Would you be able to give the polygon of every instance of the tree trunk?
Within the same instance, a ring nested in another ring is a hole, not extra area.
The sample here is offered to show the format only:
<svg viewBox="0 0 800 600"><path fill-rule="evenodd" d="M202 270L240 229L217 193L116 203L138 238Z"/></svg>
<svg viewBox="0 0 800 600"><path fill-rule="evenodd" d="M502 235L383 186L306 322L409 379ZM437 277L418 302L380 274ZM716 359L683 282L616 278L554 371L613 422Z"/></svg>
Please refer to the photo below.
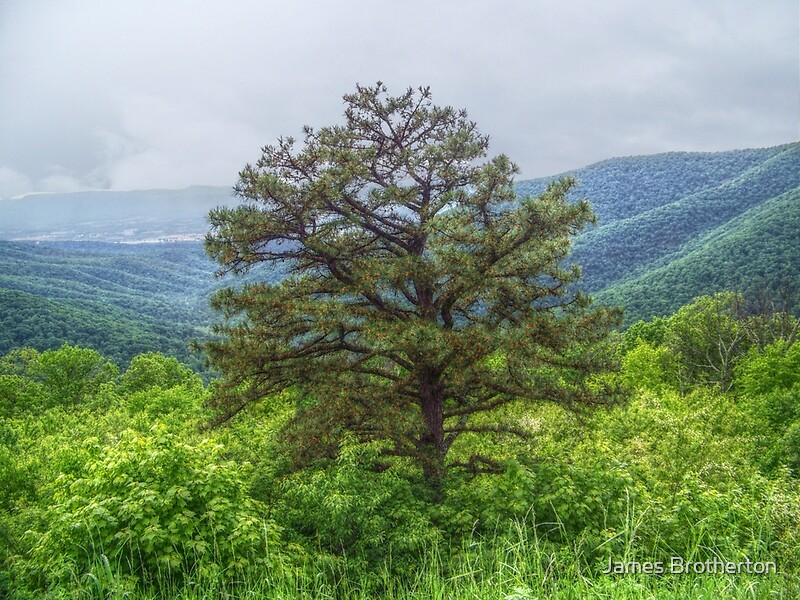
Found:
<svg viewBox="0 0 800 600"><path fill-rule="evenodd" d="M444 465L445 448L444 443L444 421L443 412L444 402L443 391L444 387L437 374L428 371L419 375L420 401L425 430L419 440L418 448L425 478L437 500L443 499L442 486L445 472Z"/></svg>

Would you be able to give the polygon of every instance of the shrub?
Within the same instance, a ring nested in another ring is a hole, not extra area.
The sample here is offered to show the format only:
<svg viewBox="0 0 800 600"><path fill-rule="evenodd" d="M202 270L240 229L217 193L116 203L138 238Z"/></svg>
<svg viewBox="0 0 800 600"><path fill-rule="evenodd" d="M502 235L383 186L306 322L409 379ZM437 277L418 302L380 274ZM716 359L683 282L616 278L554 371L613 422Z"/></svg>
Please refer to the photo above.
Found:
<svg viewBox="0 0 800 600"><path fill-rule="evenodd" d="M184 427L187 420L198 417L202 413L203 401L205 397L205 393L202 387L195 387L188 383L165 389L154 387L139 391L130 395L127 399L128 412L133 416L138 414L149 422L157 420L164 421L168 420L173 421L177 420L180 427Z"/></svg>
<svg viewBox="0 0 800 600"><path fill-rule="evenodd" d="M276 528L262 518L258 504L246 495L241 468L220 458L220 448L206 441L193 446L155 425L148 436L125 431L119 442L102 450L98 459L88 465L85 477L74 479L62 475L55 498L49 530L42 535L33 552L33 567L48 580L60 581L75 574L89 572L99 556L104 555L124 573L150 581L159 578L175 579L188 576L198 571L240 571L253 564L275 560L269 552L277 539Z"/></svg>
<svg viewBox="0 0 800 600"><path fill-rule="evenodd" d="M160 353L150 352L135 356L131 361L130 365L121 378L121 387L124 392L129 394L157 387L165 390L181 385L192 387L202 387L202 380L187 367L174 358L165 356Z"/></svg>
<svg viewBox="0 0 800 600"><path fill-rule="evenodd" d="M0 358L0 377L4 378L0 386L0 414L12 415L23 411L32 411L55 406L73 406L95 395L105 386L113 384L118 377L118 366L105 360L97 351L63 344L59 349L40 352L27 348L16 350Z"/></svg>
<svg viewBox="0 0 800 600"><path fill-rule="evenodd" d="M677 373L678 369L674 355L669 348L662 346L655 347L640 338L631 349L622 357L622 368L621 375L622 381L631 388L637 388L655 391L662 391L668 388L677 389L679 385Z"/></svg>
<svg viewBox="0 0 800 600"><path fill-rule="evenodd" d="M735 384L737 390L748 396L752 396L764 394L777 390L787 390L800 383L800 344L794 344L787 347L784 341L779 341L765 348L763 352L751 351L743 362L737 367Z"/></svg>
<svg viewBox="0 0 800 600"><path fill-rule="evenodd" d="M312 569L329 567L333 572L344 566L357 571L377 573L386 568L395 573L409 573L417 567L423 550L438 539L438 533L427 516L423 504L416 496L412 483L391 468L381 471L373 469L378 450L375 444L364 444L346 437L335 464L326 469L298 473L284 484L284 493L278 509L280 522L297 535L295 539L313 558Z"/></svg>

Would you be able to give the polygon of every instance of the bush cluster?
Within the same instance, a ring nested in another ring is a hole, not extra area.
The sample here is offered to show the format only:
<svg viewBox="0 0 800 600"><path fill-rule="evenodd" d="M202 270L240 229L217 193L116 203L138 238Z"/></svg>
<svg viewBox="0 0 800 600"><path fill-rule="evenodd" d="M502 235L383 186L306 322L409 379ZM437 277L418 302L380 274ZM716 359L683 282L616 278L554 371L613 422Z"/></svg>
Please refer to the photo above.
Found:
<svg viewBox="0 0 800 600"><path fill-rule="evenodd" d="M363 443L348 436L331 459L323 459L292 473L281 432L294 411L291 397L278 398L234 419L227 427L209 430L204 382L176 360L154 353L137 356L123 372L94 351L66 346L50 351L17 350L0 359L0 596L21 598L41 595L138 596L202 595L403 596L416 589L468 595L498 585L505 597L528 597L538 588L558 597L568 581L573 593L588 580L600 591L607 561L665 561L674 555L699 560L771 560L779 564L779 577L741 583L781 594L796 588L800 561L800 355L797 345L778 338L761 347L753 343L731 363L731 384L726 391L707 372L688 371L682 361L689 360L674 340L681 316L632 327L617 346L623 369L610 377L629 390L626 402L589 413L574 413L554 405L508 407L508 415L532 434L529 439L465 436L452 450L453 462L482 449L502 457L501 474L450 472L440 501L433 501L415 464L383 456L381 442ZM657 590L680 583L648 580L641 584Z"/></svg>

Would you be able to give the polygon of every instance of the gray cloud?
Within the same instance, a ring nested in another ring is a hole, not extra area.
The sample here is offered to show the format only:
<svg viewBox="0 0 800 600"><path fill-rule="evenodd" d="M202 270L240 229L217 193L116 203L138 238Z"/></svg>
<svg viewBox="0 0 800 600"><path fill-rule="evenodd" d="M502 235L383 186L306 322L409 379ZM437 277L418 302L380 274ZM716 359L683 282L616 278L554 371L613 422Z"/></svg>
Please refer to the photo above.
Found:
<svg viewBox="0 0 800 600"><path fill-rule="evenodd" d="M592 1L510 0L505 2L396 0L375 3L366 0L273 2L243 1L7 0L0 7L0 198L27 192L95 188L122 189L234 183L239 169L279 135L298 134L303 124L321 126L341 121L341 95L380 78L398 93L410 85L431 85L435 102L464 107L492 139L492 152L507 154L521 166L523 177L548 175L610 157L674 150L721 150L786 143L798 139L798 56L800 12L796 0L750 0Z"/></svg>

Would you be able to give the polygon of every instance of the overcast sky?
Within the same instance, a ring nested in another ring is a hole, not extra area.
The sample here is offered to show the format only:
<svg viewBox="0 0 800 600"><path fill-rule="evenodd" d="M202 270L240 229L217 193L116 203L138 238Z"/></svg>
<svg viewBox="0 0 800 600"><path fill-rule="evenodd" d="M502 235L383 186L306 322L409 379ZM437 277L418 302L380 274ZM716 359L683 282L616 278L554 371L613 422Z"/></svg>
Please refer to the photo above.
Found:
<svg viewBox="0 0 800 600"><path fill-rule="evenodd" d="M233 186L243 164L257 160L262 146L282 135L298 135L304 123L317 127L342 122L342 94L382 79L396 95L410 86L430 85L435 103L464 108L491 139L491 154L507 153L522 169L520 179L552 175L611 157L674 151L710 151L769 146L797 141L800 134L800 3L796 0L403 0L275 1L221 0L0 0L0 198L31 192L107 189L178 188L198 184Z"/></svg>

